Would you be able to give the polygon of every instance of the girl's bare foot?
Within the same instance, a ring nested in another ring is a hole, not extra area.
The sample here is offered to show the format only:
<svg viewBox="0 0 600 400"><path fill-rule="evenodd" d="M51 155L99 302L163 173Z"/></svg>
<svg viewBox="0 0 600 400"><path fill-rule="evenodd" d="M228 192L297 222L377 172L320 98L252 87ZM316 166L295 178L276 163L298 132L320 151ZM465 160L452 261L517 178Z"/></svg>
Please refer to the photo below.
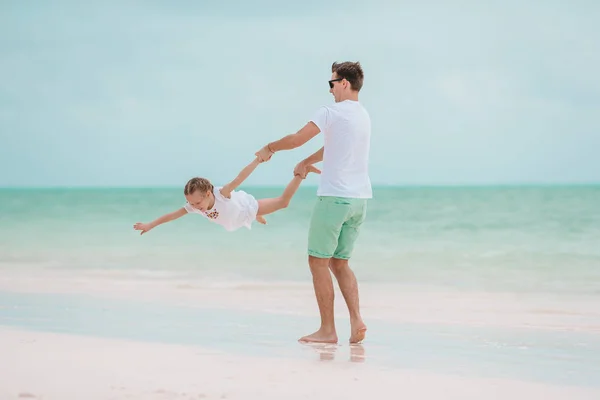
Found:
<svg viewBox="0 0 600 400"><path fill-rule="evenodd" d="M262 224L267 224L267 222L263 215L257 215L256 217L256 221Z"/></svg>

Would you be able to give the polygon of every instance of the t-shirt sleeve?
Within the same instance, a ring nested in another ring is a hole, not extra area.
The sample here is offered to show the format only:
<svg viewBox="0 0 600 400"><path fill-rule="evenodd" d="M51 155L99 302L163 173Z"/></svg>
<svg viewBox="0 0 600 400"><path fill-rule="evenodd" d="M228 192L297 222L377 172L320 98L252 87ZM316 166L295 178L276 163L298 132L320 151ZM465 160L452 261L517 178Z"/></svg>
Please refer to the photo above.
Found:
<svg viewBox="0 0 600 400"><path fill-rule="evenodd" d="M188 203L187 202L184 206L185 210L189 213L193 213L195 212L192 206Z"/></svg>
<svg viewBox="0 0 600 400"><path fill-rule="evenodd" d="M317 127L319 128L320 132L324 133L327 129L329 124L330 119L329 110L327 107L323 106L317 110L313 116L310 121L314 122Z"/></svg>

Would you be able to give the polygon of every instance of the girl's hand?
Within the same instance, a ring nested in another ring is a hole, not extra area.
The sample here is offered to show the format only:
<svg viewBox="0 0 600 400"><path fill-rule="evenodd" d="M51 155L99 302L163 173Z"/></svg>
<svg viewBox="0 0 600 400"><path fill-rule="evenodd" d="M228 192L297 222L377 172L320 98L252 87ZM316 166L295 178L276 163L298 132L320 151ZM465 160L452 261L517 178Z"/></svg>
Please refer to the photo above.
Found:
<svg viewBox="0 0 600 400"><path fill-rule="evenodd" d="M141 231L140 235L142 235L147 232L151 230L154 227L150 224L147 224L138 222L133 226L135 230L139 230Z"/></svg>

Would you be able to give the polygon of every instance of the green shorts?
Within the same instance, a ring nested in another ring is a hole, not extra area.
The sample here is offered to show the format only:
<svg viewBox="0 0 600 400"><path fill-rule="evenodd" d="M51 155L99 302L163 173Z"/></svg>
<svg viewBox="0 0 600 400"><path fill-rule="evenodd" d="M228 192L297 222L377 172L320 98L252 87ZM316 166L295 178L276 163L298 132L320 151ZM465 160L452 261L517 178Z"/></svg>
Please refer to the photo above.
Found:
<svg viewBox="0 0 600 400"><path fill-rule="evenodd" d="M320 258L330 258L349 259L352 254L355 242L359 234L360 228L366 217L367 199L334 197L330 196L319 196L311 217L308 240L308 255Z"/></svg>

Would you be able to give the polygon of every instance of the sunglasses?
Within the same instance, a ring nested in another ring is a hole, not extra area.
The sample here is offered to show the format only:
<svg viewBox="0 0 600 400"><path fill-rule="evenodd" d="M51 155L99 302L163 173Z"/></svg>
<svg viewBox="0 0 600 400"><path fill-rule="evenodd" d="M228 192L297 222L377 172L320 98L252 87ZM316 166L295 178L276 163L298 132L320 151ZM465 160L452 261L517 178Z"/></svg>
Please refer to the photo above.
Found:
<svg viewBox="0 0 600 400"><path fill-rule="evenodd" d="M327 82L329 83L329 87L332 88L334 87L333 82L341 81L345 78L340 78L336 79L330 80Z"/></svg>

